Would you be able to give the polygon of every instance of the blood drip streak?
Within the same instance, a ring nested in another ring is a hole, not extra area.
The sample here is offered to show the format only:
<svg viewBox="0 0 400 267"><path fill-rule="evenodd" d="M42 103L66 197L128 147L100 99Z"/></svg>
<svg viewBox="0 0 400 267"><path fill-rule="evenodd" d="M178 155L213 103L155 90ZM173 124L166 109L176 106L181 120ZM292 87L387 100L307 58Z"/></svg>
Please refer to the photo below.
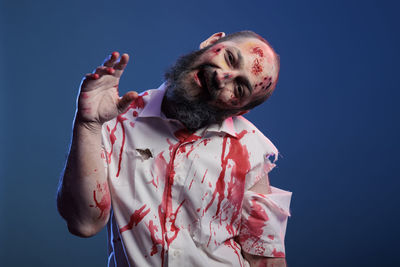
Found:
<svg viewBox="0 0 400 267"><path fill-rule="evenodd" d="M150 232L151 238L153 244L151 253L150 255L152 256L157 253L157 244L163 244L163 239L160 239L156 238L155 233L156 232L158 232L158 230L157 226L154 225L153 220L150 220L149 223L148 228Z"/></svg>
<svg viewBox="0 0 400 267"><path fill-rule="evenodd" d="M243 266L242 263L242 257L240 253L239 255L240 251L240 248L238 244L234 241L232 239L229 239L224 242L224 243L226 246L231 247L234 251L234 252L237 256L241 267ZM233 241L233 245L232 242L232 240Z"/></svg>
<svg viewBox="0 0 400 267"><path fill-rule="evenodd" d="M145 93L139 96L132 102L127 110L123 113L118 116L117 116L115 125L113 129L111 130L110 135L111 148L110 152L107 152L108 157L108 161L109 165L111 161L111 156L113 152L113 147L115 143L116 139L115 133L117 129L118 123L122 124L121 125L122 133L122 138L121 147L119 155L118 169L117 172L116 177L119 177L120 171L121 169L122 155L124 147L126 135L125 137L125 128L123 122L123 121L128 120L122 116L127 113L130 108L139 108L143 109L145 107L145 103L143 99L144 96L148 95L148 92L145 92ZM109 129L108 125L106 129Z"/></svg>
<svg viewBox="0 0 400 267"><path fill-rule="evenodd" d="M255 241L253 242L252 246L253 248L256 244L256 243L261 237L263 233L263 228L265 224L269 219L269 218L262 206L257 203L257 200L253 199L251 201L251 209L248 220L248 224L247 228L248 232L248 237L244 239L247 239L252 237L256 237Z"/></svg>
<svg viewBox="0 0 400 267"><path fill-rule="evenodd" d="M215 187L211 200L205 209L205 213L214 202L217 192L218 194L218 198L217 209L213 219L218 218L220 212L221 204L224 199L225 183L224 179L227 165L229 160L233 160L234 164L231 174L231 179L228 185L228 194L227 198L231 205L234 205L235 209L230 225L225 226L230 234L234 235L233 223L239 216L241 201L243 197L245 176L250 168L249 155L246 147L240 143L240 139L248 132L244 130L235 138L224 136L221 157L221 171L217 181ZM230 142L230 145L228 153L224 158L228 137ZM211 227L212 219L210 222L210 237L207 246L208 246L211 240ZM233 181L235 176L236 181Z"/></svg>
<svg viewBox="0 0 400 267"><path fill-rule="evenodd" d="M204 143L204 147L205 145L206 147L209 140L207 139L205 139L203 140L196 145L194 144L192 145L189 151L186 155L186 158L190 157L189 156L193 151L196 147L200 146L201 143ZM186 152L186 151L187 150L183 151Z"/></svg>
<svg viewBox="0 0 400 267"><path fill-rule="evenodd" d="M189 191L191 188L192 184L194 180L194 177L191 181L190 185L189 186Z"/></svg>
<svg viewBox="0 0 400 267"><path fill-rule="evenodd" d="M131 215L129 223L125 226L121 228L120 229L120 233L122 233L133 228L133 226L137 226L138 223L150 212L150 208L145 211L142 214L142 211L146 208L146 204L144 204L141 208L137 210Z"/></svg>
<svg viewBox="0 0 400 267"><path fill-rule="evenodd" d="M174 162L176 154L180 145L184 142L193 142L201 138L201 137L190 133L186 130L180 130L175 132L175 136L179 141L175 144L171 143L169 148L170 154L170 159L168 165L161 151L161 153L156 157L164 161L167 166L166 173L164 190L161 203L158 208L158 211L161 229L162 239L162 249L161 254L162 266L164 266L164 255L167 247L167 250L170 245L176 238L180 230L175 224L178 212L185 200L182 201L174 212L172 212L172 188L174 180L175 173L174 168ZM170 232L174 233L172 237L168 237L166 234L167 231L166 226L166 222L168 218L171 223ZM175 217L172 219L172 215Z"/></svg>
<svg viewBox="0 0 400 267"><path fill-rule="evenodd" d="M203 176L201 183L203 183L208 170L207 168Z"/></svg>

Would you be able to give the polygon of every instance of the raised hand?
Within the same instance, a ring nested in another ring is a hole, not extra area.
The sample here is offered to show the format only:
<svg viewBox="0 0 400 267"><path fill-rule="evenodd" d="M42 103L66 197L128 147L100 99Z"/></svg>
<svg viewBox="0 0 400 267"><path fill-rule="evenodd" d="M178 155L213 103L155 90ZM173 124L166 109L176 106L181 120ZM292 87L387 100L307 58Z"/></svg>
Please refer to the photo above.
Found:
<svg viewBox="0 0 400 267"><path fill-rule="evenodd" d="M114 118L125 111L131 102L138 97L137 93L133 91L128 92L121 98L118 92L118 87L120 78L129 60L129 54L124 54L119 58L119 52L113 52L107 60L92 73L86 75L81 84L78 100L78 107L76 119L77 119L79 123L85 123L102 125L105 122Z"/></svg>

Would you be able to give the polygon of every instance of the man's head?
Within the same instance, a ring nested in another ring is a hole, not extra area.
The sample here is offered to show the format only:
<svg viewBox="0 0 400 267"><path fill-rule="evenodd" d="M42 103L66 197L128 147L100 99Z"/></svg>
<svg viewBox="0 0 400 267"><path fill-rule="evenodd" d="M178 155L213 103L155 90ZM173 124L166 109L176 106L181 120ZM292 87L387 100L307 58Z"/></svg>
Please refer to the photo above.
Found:
<svg viewBox="0 0 400 267"><path fill-rule="evenodd" d="M222 33L216 33L200 44L200 50L181 57L171 69L166 74L168 90L167 88L166 100L174 103L176 107L162 106L169 114L181 121L190 129L194 130L210 123L219 122L228 117L245 113L266 100L272 93L277 83L279 71L279 58L267 41L255 33L248 31L243 31L226 36ZM180 110L181 106L185 107Z"/></svg>

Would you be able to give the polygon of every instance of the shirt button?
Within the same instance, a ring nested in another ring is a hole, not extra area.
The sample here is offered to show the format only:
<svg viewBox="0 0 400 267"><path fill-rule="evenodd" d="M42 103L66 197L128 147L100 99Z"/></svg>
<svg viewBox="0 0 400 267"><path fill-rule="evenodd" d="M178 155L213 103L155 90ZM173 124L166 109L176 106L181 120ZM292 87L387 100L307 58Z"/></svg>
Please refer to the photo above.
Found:
<svg viewBox="0 0 400 267"><path fill-rule="evenodd" d="M177 174L175 177L175 180L180 183L182 182L182 180L181 176Z"/></svg>
<svg viewBox="0 0 400 267"><path fill-rule="evenodd" d="M173 253L174 256L177 257L181 255L179 254L181 254L179 250L175 250Z"/></svg>

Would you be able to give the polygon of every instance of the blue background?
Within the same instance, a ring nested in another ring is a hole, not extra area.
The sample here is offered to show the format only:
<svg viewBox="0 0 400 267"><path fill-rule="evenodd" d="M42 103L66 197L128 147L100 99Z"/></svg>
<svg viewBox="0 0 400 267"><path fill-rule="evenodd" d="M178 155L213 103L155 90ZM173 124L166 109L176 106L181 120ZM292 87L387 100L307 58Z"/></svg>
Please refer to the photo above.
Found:
<svg viewBox="0 0 400 267"><path fill-rule="evenodd" d="M270 174L271 184L294 192L286 239L288 266L400 266L398 254L399 226L399 109L397 103L400 96L399 76L400 48L399 1L332 1L304 0L280 1L260 0L246 1L54 1L2 0L0 8L1 35L0 64L1 151L0 182L0 266L104 266L106 262L106 231L90 239L83 239L70 235L56 210L55 197L59 176L63 167L70 138L77 91L82 75L91 71L112 51L128 52L132 58L120 85L121 92L159 87L163 79L163 72L181 54L197 49L199 43L213 33L219 31L232 32L249 28L268 39L281 57L281 73L277 89L268 102L246 116L271 139L281 152L277 168Z"/></svg>

